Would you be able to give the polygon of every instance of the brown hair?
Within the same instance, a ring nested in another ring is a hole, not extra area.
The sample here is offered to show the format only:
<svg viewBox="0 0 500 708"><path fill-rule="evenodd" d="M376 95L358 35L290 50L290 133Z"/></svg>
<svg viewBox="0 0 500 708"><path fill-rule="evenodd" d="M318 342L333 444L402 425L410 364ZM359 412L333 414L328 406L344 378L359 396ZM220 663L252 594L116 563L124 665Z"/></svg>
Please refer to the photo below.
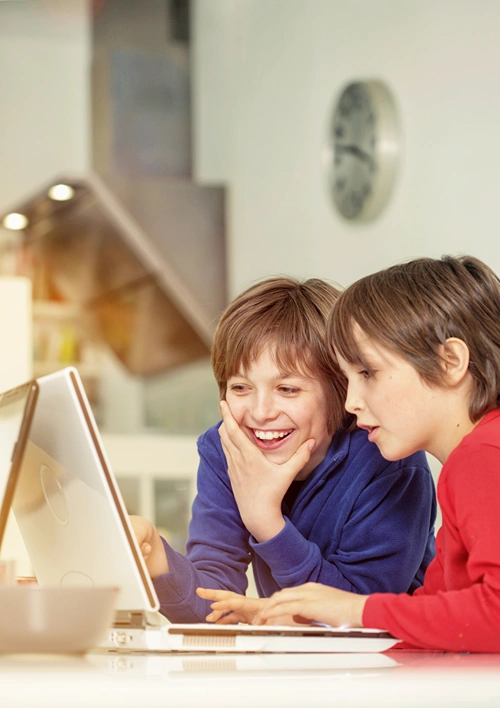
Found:
<svg viewBox="0 0 500 708"><path fill-rule="evenodd" d="M486 412L500 405L500 281L494 272L477 258L465 255L460 257L444 256L440 259L423 258L396 265L360 279L344 291L335 304L328 326L328 337L334 348L349 362L367 366L355 337L354 324L358 325L365 335L407 360L428 384L442 386L446 384L441 352L448 338L456 337L464 341L468 347L470 355L469 368L473 381L469 410L471 421L476 423Z"/></svg>
<svg viewBox="0 0 500 708"><path fill-rule="evenodd" d="M327 344L326 333L326 322L339 293L334 286L320 279L299 280L284 276L270 278L251 286L231 302L220 318L214 336L212 347L212 368L219 387L221 400L225 398L228 379L239 373L240 369L247 369L259 356L264 346L270 345L278 368L285 374L298 372L320 378L327 398L328 429L331 434L354 419L344 411L346 382Z"/></svg>

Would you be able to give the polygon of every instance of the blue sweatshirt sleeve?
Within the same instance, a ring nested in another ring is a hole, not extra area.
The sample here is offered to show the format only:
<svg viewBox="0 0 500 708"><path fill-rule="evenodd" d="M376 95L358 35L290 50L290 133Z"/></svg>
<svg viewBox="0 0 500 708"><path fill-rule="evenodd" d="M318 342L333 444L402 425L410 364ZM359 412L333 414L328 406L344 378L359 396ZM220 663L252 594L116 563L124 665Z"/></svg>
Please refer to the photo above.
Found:
<svg viewBox="0 0 500 708"><path fill-rule="evenodd" d="M274 579L280 588L295 586L308 582L315 582L363 594L378 592L410 592L421 584L425 570L434 553L433 527L436 509L434 485L428 467L403 466L399 463L389 463L385 472L373 477L370 482L360 488L342 527L338 543L333 543L331 548L321 551L317 544L311 541L288 519L284 528L277 536L263 543L257 543L252 537L250 542L254 551L270 568ZM342 499L338 499L341 514ZM330 514L336 514L333 506Z"/></svg>
<svg viewBox="0 0 500 708"><path fill-rule="evenodd" d="M197 495L193 504L186 555L176 552L163 540L168 560L170 572L155 579L154 584L160 603L160 610L171 622L203 622L210 611L210 603L198 597L195 592L197 587L224 589L244 594L247 587L246 571L251 560L251 550L249 544L249 533L243 524L233 495L227 471L226 461L218 440L218 430L212 427L197 441L200 458L197 481Z"/></svg>

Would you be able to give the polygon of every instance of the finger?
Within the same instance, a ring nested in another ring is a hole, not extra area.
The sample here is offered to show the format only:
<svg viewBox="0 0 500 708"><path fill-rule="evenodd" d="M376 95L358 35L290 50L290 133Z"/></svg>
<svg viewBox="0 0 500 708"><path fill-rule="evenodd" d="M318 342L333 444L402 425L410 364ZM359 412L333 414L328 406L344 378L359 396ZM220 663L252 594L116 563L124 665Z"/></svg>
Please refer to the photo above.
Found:
<svg viewBox="0 0 500 708"><path fill-rule="evenodd" d="M292 619L294 623L301 624L310 625L314 622L311 620L301 615L293 615Z"/></svg>
<svg viewBox="0 0 500 708"><path fill-rule="evenodd" d="M226 401L221 401L220 404L221 413L223 421L221 428L223 428L222 432L226 431L230 435L235 434L236 431L240 431L239 425L237 423L231 412L229 406Z"/></svg>
<svg viewBox="0 0 500 708"><path fill-rule="evenodd" d="M308 623L314 618L309 616L303 600L291 600L289 601L284 601L272 607L266 607L259 611L255 617L252 623L258 625L265 624L281 616L300 616L302 620L302 623Z"/></svg>
<svg viewBox="0 0 500 708"><path fill-rule="evenodd" d="M229 405L225 401L221 401L221 411L223 419L223 424L219 427L219 432L221 439L226 445L231 444L238 448L246 444L252 445L247 436L242 430L230 411Z"/></svg>
<svg viewBox="0 0 500 708"><path fill-rule="evenodd" d="M287 466L296 471L297 474L305 467L309 460L311 456L315 443L314 439L309 439L302 443L299 447L289 460Z"/></svg>
<svg viewBox="0 0 500 708"><path fill-rule="evenodd" d="M209 622L221 624L234 624L240 622L248 623L248 620L245 615L238 612L228 611L224 610L224 611L215 610L208 614L205 619Z"/></svg>
<svg viewBox="0 0 500 708"><path fill-rule="evenodd" d="M235 458L240 452L240 448L235 444L234 439L234 434L232 438L228 431L225 423L222 423L219 429L219 434L222 448L229 468L231 469L235 463Z"/></svg>
<svg viewBox="0 0 500 708"><path fill-rule="evenodd" d="M235 612L231 612L223 615L220 619L215 622L220 625L233 624L244 623L248 623L247 618L239 613Z"/></svg>
<svg viewBox="0 0 500 708"><path fill-rule="evenodd" d="M200 587L196 589L196 592L201 598L209 600L221 600L236 596L236 597L240 597L235 592L217 589L207 588L202 588Z"/></svg>
<svg viewBox="0 0 500 708"><path fill-rule="evenodd" d="M212 611L205 617L206 621L211 622L216 622L223 617L225 613L224 612L216 611Z"/></svg>
<svg viewBox="0 0 500 708"><path fill-rule="evenodd" d="M141 551L144 559L147 559L151 553L152 549L151 545L148 543L143 543L141 546Z"/></svg>
<svg viewBox="0 0 500 708"><path fill-rule="evenodd" d="M228 598L212 602L210 606L212 610L219 611L229 611L238 610L243 607L244 607L246 598L242 597L234 597L232 598Z"/></svg>

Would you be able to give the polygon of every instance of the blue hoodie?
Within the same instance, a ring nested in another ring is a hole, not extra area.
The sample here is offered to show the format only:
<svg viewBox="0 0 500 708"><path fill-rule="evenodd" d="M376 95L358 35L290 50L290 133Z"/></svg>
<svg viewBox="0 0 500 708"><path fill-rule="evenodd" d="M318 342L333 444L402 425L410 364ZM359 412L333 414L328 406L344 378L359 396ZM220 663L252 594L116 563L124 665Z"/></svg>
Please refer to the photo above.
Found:
<svg viewBox="0 0 500 708"><path fill-rule="evenodd" d="M286 525L274 538L262 543L257 542L243 525L232 490L218 431L220 423L206 431L197 441L200 460L197 482L197 495L193 504L186 555L176 552L164 541L170 572L154 580L162 612L172 622L203 622L210 611L209 602L194 594L197 587L224 589L243 594L247 587L246 571L251 562L259 596L266 597L283 588L315 582L362 594L377 592L411 592L422 584L425 571L435 552L434 525L436 514L435 488L425 455L422 451L395 463L385 460L363 430L336 433L325 458L307 477L290 509L284 500L282 507Z"/></svg>

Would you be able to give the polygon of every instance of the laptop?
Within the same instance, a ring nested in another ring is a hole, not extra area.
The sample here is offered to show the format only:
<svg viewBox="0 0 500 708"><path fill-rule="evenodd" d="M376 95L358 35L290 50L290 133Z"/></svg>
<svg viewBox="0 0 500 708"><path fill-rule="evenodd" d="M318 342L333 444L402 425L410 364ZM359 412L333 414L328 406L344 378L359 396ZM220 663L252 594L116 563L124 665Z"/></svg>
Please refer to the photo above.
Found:
<svg viewBox="0 0 500 708"><path fill-rule="evenodd" d="M36 381L30 381L0 394L0 547L3 539L17 480L38 395L38 385Z"/></svg>
<svg viewBox="0 0 500 708"><path fill-rule="evenodd" d="M346 629L317 626L267 626L195 624L171 624L158 612L159 602L133 531L78 372L74 367L68 367L37 380L38 396L30 419L16 481L12 507L36 576L40 585L115 585L120 587L115 623L100 647L111 651L132 652L382 652L393 646L398 640L386 632L372 629Z"/></svg>

